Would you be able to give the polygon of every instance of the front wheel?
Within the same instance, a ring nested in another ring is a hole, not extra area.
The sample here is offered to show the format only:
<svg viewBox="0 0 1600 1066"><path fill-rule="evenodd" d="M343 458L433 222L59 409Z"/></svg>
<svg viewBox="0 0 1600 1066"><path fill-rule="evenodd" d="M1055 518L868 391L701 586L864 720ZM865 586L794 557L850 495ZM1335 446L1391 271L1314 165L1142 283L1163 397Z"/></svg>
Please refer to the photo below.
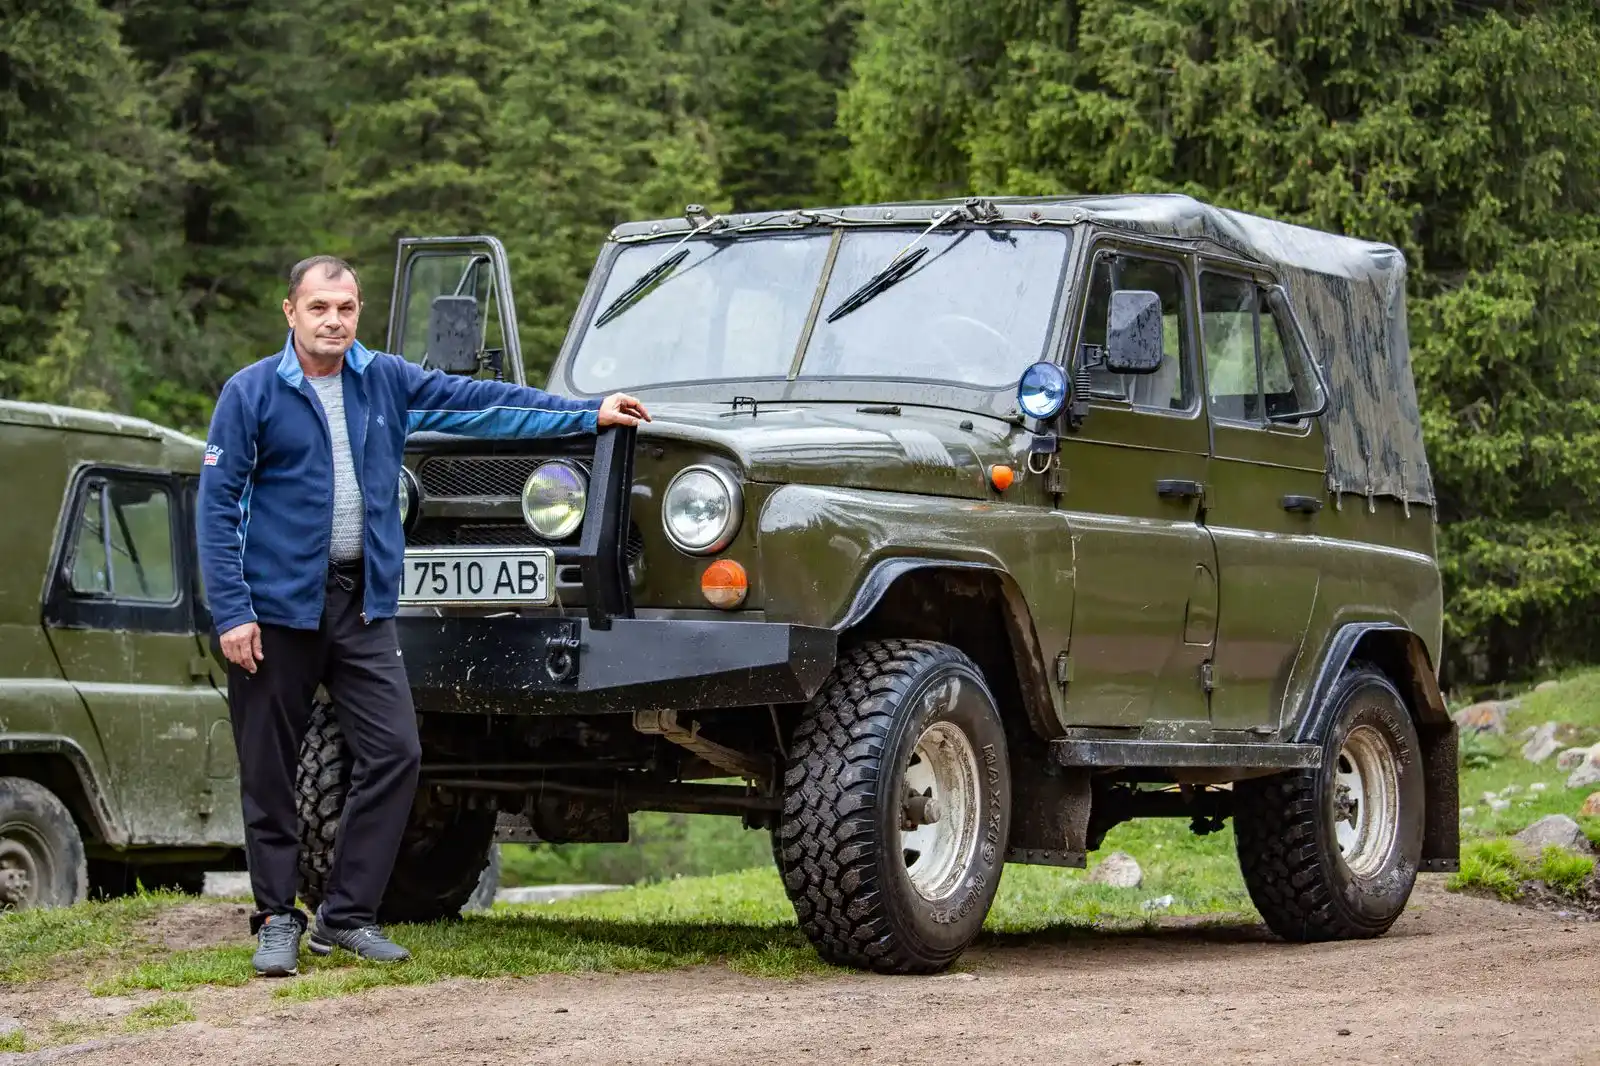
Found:
<svg viewBox="0 0 1600 1066"><path fill-rule="evenodd" d="M957 648L927 641L886 640L867 643L841 657L831 678L811 701L796 728L786 770L783 814L774 840L778 866L803 930L826 962L897 974L938 972L948 966L977 936L996 892L1003 867L1010 817L1010 778L1004 730L996 705L977 666Z"/></svg>
<svg viewBox="0 0 1600 1066"><path fill-rule="evenodd" d="M1235 830L1241 869L1252 899L1271 930L1287 940L1305 941L1361 938L1382 935L1402 913L1413 887L1421 856L1425 811L1420 745L1409 711L1390 679L1375 668L1355 665L1343 675L1329 697L1333 710L1321 767L1235 783Z"/></svg>

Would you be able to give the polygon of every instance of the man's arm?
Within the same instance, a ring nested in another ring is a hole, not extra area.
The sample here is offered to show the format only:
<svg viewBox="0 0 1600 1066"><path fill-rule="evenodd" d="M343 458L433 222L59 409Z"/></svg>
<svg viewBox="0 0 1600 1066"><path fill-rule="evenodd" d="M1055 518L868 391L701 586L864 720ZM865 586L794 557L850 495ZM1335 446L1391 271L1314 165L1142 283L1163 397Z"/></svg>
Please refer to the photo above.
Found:
<svg viewBox="0 0 1600 1066"><path fill-rule="evenodd" d="M250 487L257 454L257 419L255 411L248 407L235 380L230 380L221 393L210 426L198 492L197 539L201 570L210 609L219 635L257 620L243 571L242 552L248 519Z"/></svg>
<svg viewBox="0 0 1600 1066"><path fill-rule="evenodd" d="M427 370L402 360L408 391L408 432L432 431L484 438L526 438L563 436L597 431L602 400L578 400L556 396L533 387L449 375L437 369Z"/></svg>

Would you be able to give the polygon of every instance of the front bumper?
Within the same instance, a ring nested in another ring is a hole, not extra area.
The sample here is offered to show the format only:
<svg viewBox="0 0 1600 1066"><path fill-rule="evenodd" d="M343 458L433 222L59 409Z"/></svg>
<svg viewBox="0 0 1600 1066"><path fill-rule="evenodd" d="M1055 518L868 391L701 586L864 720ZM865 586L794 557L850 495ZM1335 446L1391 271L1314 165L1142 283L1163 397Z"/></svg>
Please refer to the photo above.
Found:
<svg viewBox="0 0 1600 1066"><path fill-rule="evenodd" d="M606 628L596 629L583 617L398 617L395 622L417 711L492 714L578 714L723 708L806 701L818 690L834 665L838 640L832 630L790 624L752 621L613 618Z"/></svg>

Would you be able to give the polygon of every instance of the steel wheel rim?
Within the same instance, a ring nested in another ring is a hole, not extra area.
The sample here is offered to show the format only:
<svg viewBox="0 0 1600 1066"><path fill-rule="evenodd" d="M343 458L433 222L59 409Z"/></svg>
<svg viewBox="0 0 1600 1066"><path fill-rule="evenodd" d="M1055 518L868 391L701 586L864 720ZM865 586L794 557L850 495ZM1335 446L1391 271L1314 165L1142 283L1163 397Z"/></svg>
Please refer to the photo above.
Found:
<svg viewBox="0 0 1600 1066"><path fill-rule="evenodd" d="M32 826L14 822L0 825L0 910L23 910L36 905L44 885L50 878L49 850L44 840Z"/></svg>
<svg viewBox="0 0 1600 1066"><path fill-rule="evenodd" d="M1377 727L1362 724L1353 728L1346 737L1338 755L1333 779L1332 812L1336 841L1342 859L1355 876L1369 877L1381 871L1388 862L1396 841L1400 797L1398 764L1392 748L1385 735Z"/></svg>
<svg viewBox="0 0 1600 1066"><path fill-rule="evenodd" d="M965 732L951 722L935 722L924 729L913 747L904 771L904 800L901 807L900 850L909 881L919 896L933 903L954 893L977 850L981 771L976 752ZM919 796L937 803L938 819L908 828L908 804ZM959 682L950 681L945 697L945 706L954 704Z"/></svg>

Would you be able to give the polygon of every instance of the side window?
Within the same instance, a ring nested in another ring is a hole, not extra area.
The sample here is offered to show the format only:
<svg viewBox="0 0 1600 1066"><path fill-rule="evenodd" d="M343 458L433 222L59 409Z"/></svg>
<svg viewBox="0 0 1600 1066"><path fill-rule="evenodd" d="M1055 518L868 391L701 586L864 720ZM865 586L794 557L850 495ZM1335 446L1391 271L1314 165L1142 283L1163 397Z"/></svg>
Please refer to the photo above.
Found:
<svg viewBox="0 0 1600 1066"><path fill-rule="evenodd" d="M1206 271L1200 275L1201 330L1206 356L1207 390L1213 417L1244 422L1297 421L1322 407L1322 387L1300 355L1289 328L1273 305L1268 293L1253 280Z"/></svg>
<svg viewBox="0 0 1600 1066"><path fill-rule="evenodd" d="M120 480L95 478L86 483L68 567L69 583L72 592L80 596L156 604L171 604L179 598L172 528L172 498L164 486L137 479Z"/></svg>
<svg viewBox="0 0 1600 1066"><path fill-rule="evenodd" d="M1104 346L1111 293L1118 289L1152 290L1160 296L1163 312L1163 338L1166 357L1159 371L1142 375L1116 375L1098 367L1089 371L1090 391L1094 397L1126 401L1139 408L1166 411L1190 411L1194 401L1193 375L1190 371L1194 361L1185 330L1187 297L1182 268L1177 264L1120 252L1097 253L1092 269L1081 336L1080 357Z"/></svg>

